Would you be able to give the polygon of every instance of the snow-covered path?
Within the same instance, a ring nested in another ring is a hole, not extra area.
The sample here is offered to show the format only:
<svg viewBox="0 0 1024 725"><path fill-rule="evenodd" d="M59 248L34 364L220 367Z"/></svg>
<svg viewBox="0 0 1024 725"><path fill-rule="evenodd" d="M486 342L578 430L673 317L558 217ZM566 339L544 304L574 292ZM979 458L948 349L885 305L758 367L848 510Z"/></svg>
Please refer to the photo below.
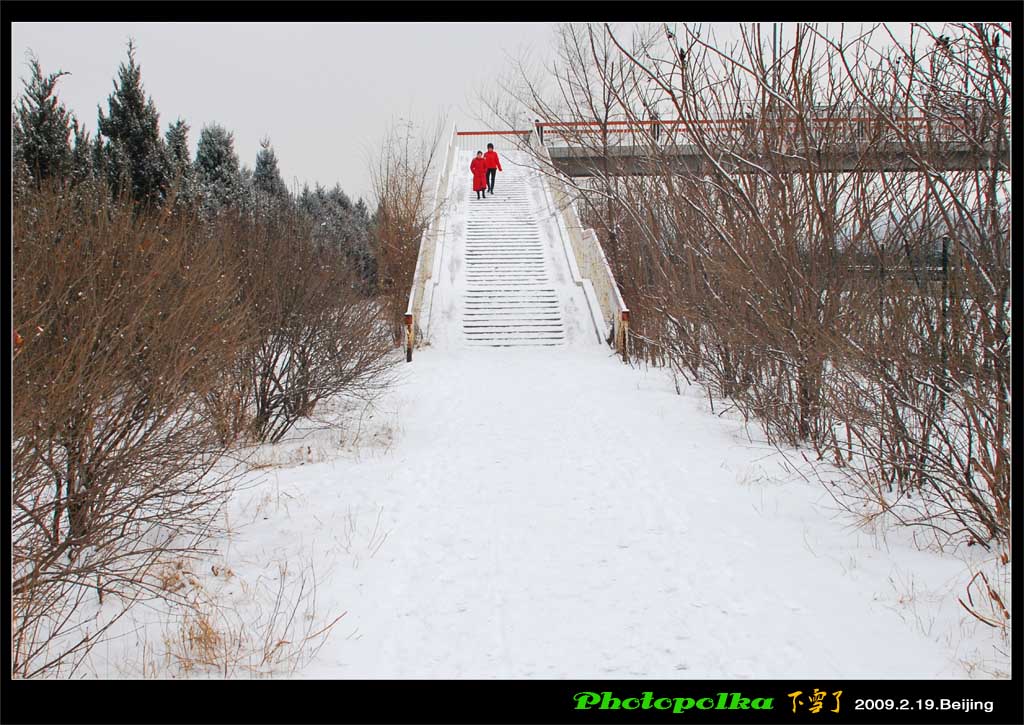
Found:
<svg viewBox="0 0 1024 725"><path fill-rule="evenodd" d="M958 676L953 654L918 630L900 585L910 566L955 577L963 565L907 548L891 554L839 522L822 487L783 472L778 453L748 440L737 422L712 416L695 388L679 396L661 373L632 370L601 351L474 350L457 354L422 351L402 386L402 425L389 455L351 467L325 464L304 497L317 502L319 520L343 519L344 507L360 501L365 512L384 505L389 539L336 593L358 638L337 641L304 674L308 676L385 677L898 677Z"/></svg>

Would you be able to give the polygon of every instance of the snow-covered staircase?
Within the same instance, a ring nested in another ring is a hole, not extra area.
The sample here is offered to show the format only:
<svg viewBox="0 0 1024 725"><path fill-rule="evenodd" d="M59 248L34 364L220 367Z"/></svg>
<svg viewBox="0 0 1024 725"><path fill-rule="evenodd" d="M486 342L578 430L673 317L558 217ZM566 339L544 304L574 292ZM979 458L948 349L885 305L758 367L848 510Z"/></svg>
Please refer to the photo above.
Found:
<svg viewBox="0 0 1024 725"><path fill-rule="evenodd" d="M571 254L554 213L544 178L519 152L499 149L504 170L496 175L495 194L478 200L472 186L469 165L475 150L462 148L456 154L447 193L447 202L431 309L428 336L429 344L440 347L561 347L572 345L598 346L601 342L586 295L572 280L567 254Z"/></svg>
<svg viewBox="0 0 1024 725"><path fill-rule="evenodd" d="M463 333L468 344L490 346L559 345L565 342L565 329L556 291L552 284L545 260L545 248L528 192L526 179L512 167L508 166L495 184L496 195L477 200L475 192L465 190L468 204L465 238L465 296L462 320Z"/></svg>

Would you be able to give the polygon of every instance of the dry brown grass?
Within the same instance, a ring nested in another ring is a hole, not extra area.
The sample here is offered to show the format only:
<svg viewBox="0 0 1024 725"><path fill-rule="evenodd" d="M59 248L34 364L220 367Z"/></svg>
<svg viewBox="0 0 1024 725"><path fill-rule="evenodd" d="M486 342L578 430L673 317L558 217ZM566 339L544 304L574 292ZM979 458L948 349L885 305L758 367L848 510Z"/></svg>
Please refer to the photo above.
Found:
<svg viewBox="0 0 1024 725"><path fill-rule="evenodd" d="M287 565L279 564L277 589L269 589L259 586L243 586L243 591L248 591L252 601L243 609L228 606L206 591L198 592L193 604L184 609L174 625L166 630L163 637L163 668L149 667L145 676L178 678L209 677L263 677L292 674L313 660L346 612L327 618L318 616L316 601L316 576L309 566L296 577L289 577Z"/></svg>
<svg viewBox="0 0 1024 725"><path fill-rule="evenodd" d="M199 587L199 583L189 569L186 560L179 559L162 567L157 568L154 575L157 580L159 588L165 592L172 594L178 593L187 587Z"/></svg>

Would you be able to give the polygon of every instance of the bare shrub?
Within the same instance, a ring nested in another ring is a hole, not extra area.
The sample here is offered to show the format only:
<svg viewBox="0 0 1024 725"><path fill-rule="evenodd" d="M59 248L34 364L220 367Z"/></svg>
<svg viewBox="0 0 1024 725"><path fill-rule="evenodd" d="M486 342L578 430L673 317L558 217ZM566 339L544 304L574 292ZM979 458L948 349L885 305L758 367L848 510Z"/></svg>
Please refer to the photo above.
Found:
<svg viewBox="0 0 1024 725"><path fill-rule="evenodd" d="M558 59L547 80L534 76L524 60L502 84L509 98L489 101L500 117L523 105L547 123L545 141L588 149L593 160L586 178L572 180L584 223L596 227L631 313L630 328L635 356L695 377L761 425L772 440L811 444L819 456L847 468L869 499L907 524L929 527L941 540L983 544L1010 538L1010 390L1009 29L992 23L912 26L909 40L899 41L882 25L848 38L801 23L788 38L772 38L758 25L742 26L739 41L728 47L700 26L656 27L624 44L609 25L561 26ZM637 166L626 170L612 148L628 146Z"/></svg>
<svg viewBox="0 0 1024 725"><path fill-rule="evenodd" d="M240 306L246 310L249 344L228 377L236 382L210 401L221 414L222 425L232 431L244 424L257 441L279 442L299 419L311 415L319 401L344 392L366 395L386 384L393 359L393 343L381 318L379 302L363 297L359 280L343 250L334 245L315 241L309 223L291 206L254 222L239 221L238 245L234 250L240 270Z"/></svg>
<svg viewBox="0 0 1024 725"><path fill-rule="evenodd" d="M14 209L14 323L25 340L13 362L12 580L14 628L13 673L21 677L73 671L98 635L82 628L80 607L91 591L117 611L105 619L108 625L136 599L155 595L147 581L147 571L168 552L194 550L209 530L212 514L224 499L228 478L208 474L225 448L203 415L202 399L238 346L240 329L232 310L233 287L222 278L224 261L218 249L190 218L136 208L126 198L111 202L104 191L75 194L51 188L27 194Z"/></svg>
<svg viewBox="0 0 1024 725"><path fill-rule="evenodd" d="M1010 171L1005 157L1009 144L1009 60L1006 28L993 23L945 26L941 34L926 26L916 26L910 40L893 48L866 72L855 68L846 57L847 50L831 45L842 61L856 98L876 115L880 134L905 148L912 166L909 174L884 176L879 182L893 211L878 251L877 308L866 331L842 336L847 390L872 388L871 401L850 424L853 451L863 456L867 465L854 471L866 481L880 471L888 496L887 505L907 522L933 529L938 539L990 545L1010 538L1010 288ZM973 160L961 169L934 171L952 151ZM886 265L911 269L910 281L885 274ZM915 129L901 119L912 114L924 117L926 127Z"/></svg>
<svg viewBox="0 0 1024 725"><path fill-rule="evenodd" d="M377 260L378 291L395 345L400 343L404 334L404 317L422 236L428 225L433 208L441 200L429 198L428 177L432 171L444 123L442 118L424 138L417 138L412 124L392 124L387 131L371 170L371 183L377 206L372 227L373 253Z"/></svg>

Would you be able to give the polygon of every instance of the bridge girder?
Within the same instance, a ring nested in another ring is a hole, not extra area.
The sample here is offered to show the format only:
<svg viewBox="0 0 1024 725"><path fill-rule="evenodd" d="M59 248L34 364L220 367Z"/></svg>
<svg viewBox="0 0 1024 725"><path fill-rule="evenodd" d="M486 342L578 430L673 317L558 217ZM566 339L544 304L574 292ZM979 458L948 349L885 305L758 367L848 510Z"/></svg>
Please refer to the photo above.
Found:
<svg viewBox="0 0 1024 725"><path fill-rule="evenodd" d="M825 150L812 149L809 153L797 150L789 154L769 154L745 158L736 154L723 153L716 163L730 173L737 173L866 172L903 172L921 170L922 164L903 143L882 143L866 148L862 143L832 144ZM656 175L664 173L666 162L675 174L708 174L716 167L696 145L678 145L670 147L610 146L606 150L583 147L548 147L554 168L568 176L577 178L610 175ZM929 168L938 170L979 171L987 169L992 157L983 155L973 145L948 143L927 154ZM997 159L1004 170L1008 170L1009 151L1004 149Z"/></svg>

